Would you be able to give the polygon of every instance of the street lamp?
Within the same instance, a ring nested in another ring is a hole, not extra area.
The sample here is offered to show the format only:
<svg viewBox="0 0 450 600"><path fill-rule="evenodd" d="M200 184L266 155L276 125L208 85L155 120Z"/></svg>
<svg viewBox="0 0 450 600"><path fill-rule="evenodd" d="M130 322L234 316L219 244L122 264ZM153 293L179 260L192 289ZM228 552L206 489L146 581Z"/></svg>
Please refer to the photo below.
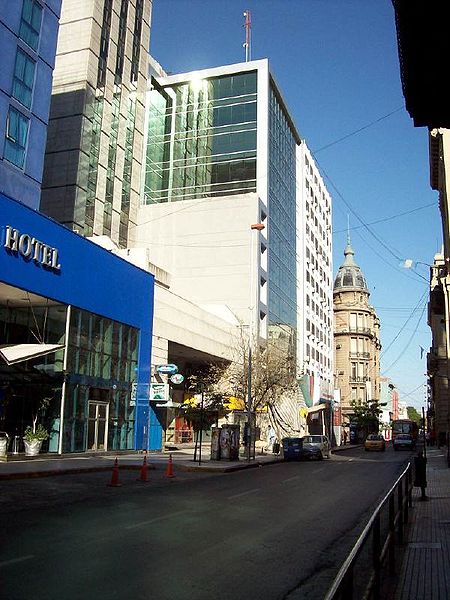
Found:
<svg viewBox="0 0 450 600"><path fill-rule="evenodd" d="M250 235L250 300L249 339L248 362L247 396L247 459L250 463L251 455L252 431L252 349L254 329L254 316L256 289L254 289L254 263L255 245L253 242L253 235ZM261 223L257 223L250 226L251 233L254 231L260 232L265 229L265 225Z"/></svg>
<svg viewBox="0 0 450 600"><path fill-rule="evenodd" d="M433 266L429 264L424 262L418 261L412 261L414 260L408 258L401 262L400 266L403 268L412 270L413 272L428 283L429 281L428 279L416 271L415 268L418 265L422 265L427 267L430 268Z"/></svg>

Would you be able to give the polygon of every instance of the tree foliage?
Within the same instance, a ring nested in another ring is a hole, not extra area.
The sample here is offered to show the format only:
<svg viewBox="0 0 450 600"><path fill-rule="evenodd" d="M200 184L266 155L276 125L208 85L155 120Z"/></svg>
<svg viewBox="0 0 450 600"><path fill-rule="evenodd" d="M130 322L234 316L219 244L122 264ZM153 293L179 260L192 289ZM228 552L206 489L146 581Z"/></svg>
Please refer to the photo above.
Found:
<svg viewBox="0 0 450 600"><path fill-rule="evenodd" d="M415 407L411 406L407 406L407 414L409 419L420 425L422 421L422 418L420 414Z"/></svg>
<svg viewBox="0 0 450 600"><path fill-rule="evenodd" d="M360 428L367 433L372 432L378 432L380 425L380 417L383 411L381 407L386 406L386 403L381 403L377 401L371 401L359 402L355 400L351 402L353 413L351 420L351 422L355 424Z"/></svg>
<svg viewBox="0 0 450 600"><path fill-rule="evenodd" d="M240 400L243 410L248 410L248 388L249 364L251 364L251 412L258 411L269 405L275 405L280 397L286 394L298 394L298 386L295 375L295 362L288 344L270 340L264 346L252 348L250 360L249 341L242 334L236 342L234 361L210 364L190 377L188 383L188 390L197 396L196 405L184 405L181 410L181 414L193 426L194 430L207 429L219 418L229 411L228 402L231 397ZM202 412L199 399L203 393L203 410Z"/></svg>
<svg viewBox="0 0 450 600"><path fill-rule="evenodd" d="M249 368L251 368L251 411L257 411L268 405L276 403L278 398L284 394L297 392L298 388L295 376L295 367L293 354L283 345L270 340L263 346L253 348L250 357L249 345L245 340L241 340L241 344L236 349L236 359L224 369L215 386L216 393L226 397L232 396L243 400L248 410L248 394Z"/></svg>

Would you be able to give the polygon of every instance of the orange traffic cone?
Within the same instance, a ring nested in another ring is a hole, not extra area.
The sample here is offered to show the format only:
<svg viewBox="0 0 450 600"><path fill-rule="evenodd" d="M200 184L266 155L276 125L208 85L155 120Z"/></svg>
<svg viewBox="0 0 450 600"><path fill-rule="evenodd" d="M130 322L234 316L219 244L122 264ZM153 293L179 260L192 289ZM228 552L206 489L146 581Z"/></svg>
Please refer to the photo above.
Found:
<svg viewBox="0 0 450 600"><path fill-rule="evenodd" d="M138 481L142 481L144 482L148 481L148 474L147 457L148 456L144 455L143 463L140 471L140 475L137 479Z"/></svg>
<svg viewBox="0 0 450 600"><path fill-rule="evenodd" d="M119 487L122 485L119 481L119 475L118 460L116 456L115 460L112 473L111 482L107 485L111 487Z"/></svg>
<svg viewBox="0 0 450 600"><path fill-rule="evenodd" d="M176 475L173 474L173 469L172 456L170 453L169 458L169 460L167 466L165 476L168 478L172 478Z"/></svg>

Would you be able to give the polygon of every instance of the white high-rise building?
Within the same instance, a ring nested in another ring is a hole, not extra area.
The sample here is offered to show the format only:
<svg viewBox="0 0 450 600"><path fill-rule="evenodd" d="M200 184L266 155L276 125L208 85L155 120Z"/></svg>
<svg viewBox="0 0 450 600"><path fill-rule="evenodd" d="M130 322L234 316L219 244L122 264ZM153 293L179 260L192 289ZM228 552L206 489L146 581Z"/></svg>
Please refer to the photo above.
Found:
<svg viewBox="0 0 450 600"><path fill-rule="evenodd" d="M332 388L332 283L331 200L312 157L297 130L266 59L169 76L161 72L153 77L146 104L145 147L142 204L138 217L136 245L149 248L152 261L171 273L171 291L213 310L226 304L256 339L277 338L295 360L298 375L307 374L315 376L315 401L328 398Z"/></svg>

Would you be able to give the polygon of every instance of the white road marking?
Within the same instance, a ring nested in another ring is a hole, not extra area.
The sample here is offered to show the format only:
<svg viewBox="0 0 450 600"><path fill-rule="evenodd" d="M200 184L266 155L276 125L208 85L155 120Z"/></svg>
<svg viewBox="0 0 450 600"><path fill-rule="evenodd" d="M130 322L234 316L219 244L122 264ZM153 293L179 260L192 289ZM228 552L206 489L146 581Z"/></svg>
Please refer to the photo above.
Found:
<svg viewBox="0 0 450 600"><path fill-rule="evenodd" d="M285 483L300 478L300 475L296 475L296 476L291 477L282 481L282 483Z"/></svg>
<svg viewBox="0 0 450 600"><path fill-rule="evenodd" d="M184 514L188 513L190 511L184 510L183 511L179 511L158 517L145 521L140 522L132 525L126 526L125 529L133 529L159 522L165 520Z"/></svg>
<svg viewBox="0 0 450 600"><path fill-rule="evenodd" d="M29 560L34 558L34 555L29 555L21 557L1 562L0 563L0 568L14 564Z"/></svg>
<svg viewBox="0 0 450 600"><path fill-rule="evenodd" d="M255 493L260 491L259 487L255 489L249 490L241 493L230 496L226 499L230 500L248 495Z"/></svg>

